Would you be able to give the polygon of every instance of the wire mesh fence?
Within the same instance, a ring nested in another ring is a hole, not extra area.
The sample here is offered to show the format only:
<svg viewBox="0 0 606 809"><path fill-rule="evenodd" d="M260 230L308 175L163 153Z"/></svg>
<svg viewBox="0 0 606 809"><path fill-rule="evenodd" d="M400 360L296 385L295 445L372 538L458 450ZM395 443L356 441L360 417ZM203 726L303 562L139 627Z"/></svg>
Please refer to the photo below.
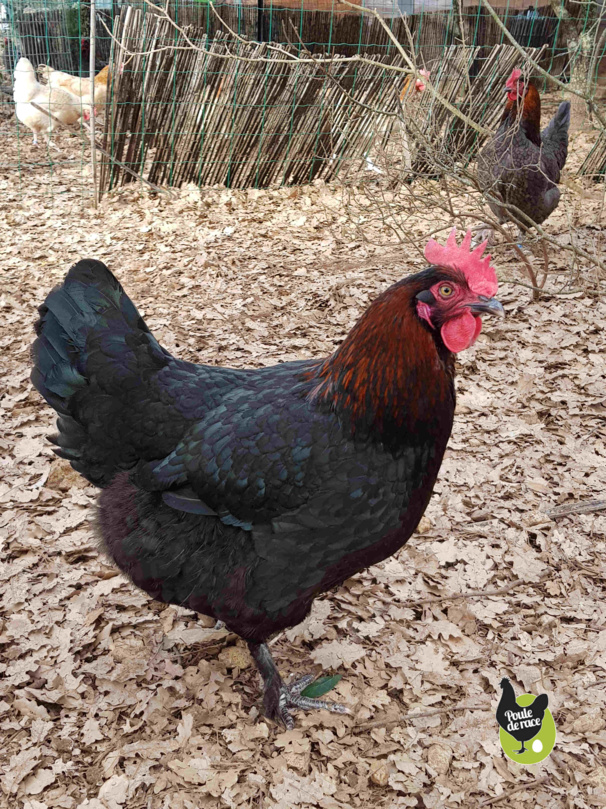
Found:
<svg viewBox="0 0 606 809"><path fill-rule="evenodd" d="M123 164L105 165L101 177L101 190L133 180L121 167L127 165L156 184L180 185L184 182L263 187L276 183L299 184L319 178L329 179L363 158L376 134L384 131L388 117L394 114L399 96L397 89L398 74L385 74L385 64L403 64L400 56L370 56L369 63L352 65L349 61L320 58L306 62L284 59L285 54L297 55L292 47L273 53L265 43L245 43L220 34L210 41L201 29L188 27L188 39L201 50L182 49L184 38L176 39L169 21L157 18L150 22L139 10L130 9L115 28L120 60L127 51L146 54L132 58L114 81L112 106L108 109L105 145Z"/></svg>
<svg viewBox="0 0 606 809"><path fill-rule="evenodd" d="M287 0L260 9L257 4L222 4L211 8L209 4L173 1L167 8L170 17L182 27L192 25L206 33L209 38L228 29L247 39L293 45L299 48L303 45L313 53L341 54L346 57L361 52L387 56L394 51L394 45L379 21L338 3L323 4L321 0L300 0L290 5ZM467 6L458 14L450 2L439 0L404 0L383 5L378 1L363 5L380 9L390 30L401 43L407 42L406 27L410 29L417 54L425 61L437 60L448 45L464 43L471 47L503 44L506 38L481 3ZM504 8L497 8L497 14L518 43L524 47L548 46L557 55L566 48L557 45L558 21L550 4L517 12L509 4ZM150 7L141 3L142 10ZM322 10L324 4L330 10Z"/></svg>
<svg viewBox="0 0 606 809"><path fill-rule="evenodd" d="M192 0L171 0L162 15L153 3L104 0L96 4L95 30L96 72L110 66L102 87L109 93L98 108L99 178L102 193L140 177L156 185L178 186L187 182L245 187L303 183L350 174L367 161L375 143L384 144L391 132L407 82L404 73L394 74L392 67L407 68L398 45L420 66L429 70L440 94L479 123L492 128L498 116L503 78L513 66L522 67L527 54L553 75L568 80L577 54L572 52L563 14L550 5L534 7L523 0L513 0L504 8L465 4L458 0L377 0L370 7L379 10L381 19L340 3L323 0L284 0L268 6L263 1L214 4ZM73 76L89 76L91 43L90 6L83 2L74 7L63 0L0 0L0 145L1 170L82 164L82 183L90 183L86 168L89 159L78 139L76 148L34 153L23 136L28 134L27 126L15 120L11 78L19 57ZM477 133L427 96L414 108L428 137L469 162L482 141ZM606 71L604 5L596 4L600 12L577 22L577 31L591 31L597 50L590 64L596 77ZM423 170L423 155L416 156L415 170ZM591 175L600 176L600 168L592 165ZM364 56L363 63L346 61Z"/></svg>
<svg viewBox="0 0 606 809"><path fill-rule="evenodd" d="M12 72L19 58L26 57L35 65L42 63L52 64L55 69L71 73L88 74L90 48L89 21L84 15L83 3L79 6L58 2L25 4L8 0L4 6L5 14L3 45L3 66L6 72ZM96 46L97 70L109 62L111 46L111 38L106 27L111 28L117 9L101 9L96 10L97 27Z"/></svg>

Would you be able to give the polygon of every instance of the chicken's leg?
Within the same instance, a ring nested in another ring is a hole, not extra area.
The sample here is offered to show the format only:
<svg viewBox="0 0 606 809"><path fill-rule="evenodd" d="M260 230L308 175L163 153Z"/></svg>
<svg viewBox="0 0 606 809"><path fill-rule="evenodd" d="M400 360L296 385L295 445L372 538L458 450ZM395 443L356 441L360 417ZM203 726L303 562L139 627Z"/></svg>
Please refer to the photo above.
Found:
<svg viewBox="0 0 606 809"><path fill-rule="evenodd" d="M524 741L522 741L522 746L520 750L516 751L513 751L518 755L523 753L526 752Z"/></svg>
<svg viewBox="0 0 606 809"><path fill-rule="evenodd" d="M549 257L546 242L544 238L542 238L541 241L544 263L544 274L539 285L542 290L549 274Z"/></svg>
<svg viewBox="0 0 606 809"><path fill-rule="evenodd" d="M306 710L323 709L337 713L349 713L348 707L338 703L301 696L301 691L315 679L314 675L307 675L289 685L284 683L276 667L267 644L249 642L248 646L262 677L264 689L263 701L265 713L268 718L290 729L294 728L294 722L288 708L291 707Z"/></svg>

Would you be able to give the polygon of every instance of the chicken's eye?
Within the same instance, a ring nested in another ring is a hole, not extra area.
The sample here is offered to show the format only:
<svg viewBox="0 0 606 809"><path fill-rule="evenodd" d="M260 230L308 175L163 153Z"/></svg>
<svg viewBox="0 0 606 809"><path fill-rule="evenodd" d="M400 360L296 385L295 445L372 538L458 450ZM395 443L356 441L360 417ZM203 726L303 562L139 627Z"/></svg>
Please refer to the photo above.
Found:
<svg viewBox="0 0 606 809"><path fill-rule="evenodd" d="M447 284L442 284L439 289L440 296L444 298L448 298L452 296L454 289L451 285Z"/></svg>

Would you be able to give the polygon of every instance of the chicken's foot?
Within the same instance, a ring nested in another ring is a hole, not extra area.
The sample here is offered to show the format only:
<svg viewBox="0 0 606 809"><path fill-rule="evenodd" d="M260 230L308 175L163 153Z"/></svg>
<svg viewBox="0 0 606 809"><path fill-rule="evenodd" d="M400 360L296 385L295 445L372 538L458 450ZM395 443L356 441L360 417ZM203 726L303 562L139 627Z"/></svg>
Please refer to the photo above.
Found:
<svg viewBox="0 0 606 809"><path fill-rule="evenodd" d="M263 701L265 714L268 718L290 730L294 727L294 721L288 708L298 708L304 710L318 710L322 709L337 713L350 713L346 706L334 702L302 696L301 692L315 679L315 675L307 675L288 685L283 681L276 667L267 644L249 642L248 646L262 677L264 688Z"/></svg>
<svg viewBox="0 0 606 809"><path fill-rule="evenodd" d="M48 149L54 148L56 151L61 152L61 149L54 143L52 141L49 134L44 134Z"/></svg>

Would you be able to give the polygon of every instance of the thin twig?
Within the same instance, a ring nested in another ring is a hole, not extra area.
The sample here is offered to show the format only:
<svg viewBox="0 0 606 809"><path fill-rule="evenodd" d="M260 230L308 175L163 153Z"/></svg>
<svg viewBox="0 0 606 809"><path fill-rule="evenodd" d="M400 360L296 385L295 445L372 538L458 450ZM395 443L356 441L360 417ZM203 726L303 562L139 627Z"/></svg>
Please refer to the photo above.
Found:
<svg viewBox="0 0 606 809"><path fill-rule="evenodd" d="M504 793L501 795L483 801L478 805L481 807L492 805L508 798L521 791L531 789L541 785L551 780L553 776L544 776L531 782L521 784L508 792Z"/></svg>
<svg viewBox="0 0 606 809"><path fill-rule="evenodd" d="M594 513L599 511L606 510L606 501L602 500L589 501L570 504L567 504L545 512L548 517L553 520L573 514L585 514Z"/></svg>
<svg viewBox="0 0 606 809"><path fill-rule="evenodd" d="M399 606L408 607L451 600L479 597L488 597L502 595L521 585L528 585L532 586L540 584L552 574L545 574L536 581L530 582L518 579L501 588L493 590L482 590L470 591L465 593L447 594L432 597L421 600L404 602Z"/></svg>
<svg viewBox="0 0 606 809"><path fill-rule="evenodd" d="M352 729L356 732L360 732L372 729L378 727L384 728L387 730L398 726L402 723L424 718L460 711L467 711L490 710L492 705L486 704L484 705L474 705L470 706L462 705L454 706L413 714L408 714L386 722L384 719L379 719L356 726Z"/></svg>
<svg viewBox="0 0 606 809"><path fill-rule="evenodd" d="M545 292L543 288L538 287L534 287L530 284L528 284L508 278L505 278L503 282L514 286L518 286L531 291L536 292L540 295L540 293L544 293L545 297L563 297L578 294L578 290L572 289L568 291L551 291Z"/></svg>

